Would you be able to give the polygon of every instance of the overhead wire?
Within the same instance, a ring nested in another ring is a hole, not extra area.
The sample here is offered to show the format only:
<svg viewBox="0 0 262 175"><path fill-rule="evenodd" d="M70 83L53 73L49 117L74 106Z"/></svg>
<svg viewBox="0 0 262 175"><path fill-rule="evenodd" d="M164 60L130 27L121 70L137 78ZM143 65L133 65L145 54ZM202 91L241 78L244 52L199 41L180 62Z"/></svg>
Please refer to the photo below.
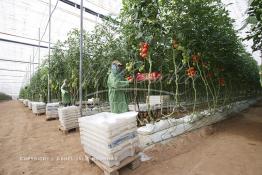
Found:
<svg viewBox="0 0 262 175"><path fill-rule="evenodd" d="M65 1L58 0L57 1L54 8L51 13L50 17L49 17L46 25L45 28L44 32L40 40L41 43L42 41L42 40L46 32L50 19L52 16L55 10L58 9L68 14L78 17L79 17L81 16L77 14L64 9L60 7L58 7L58 3L59 1L63 2ZM84 19L94 23L95 23L97 22L93 20L85 17ZM47 5L48 5L48 3L44 1L40 0L38 0L38 1L43 3ZM38 49L35 53L34 58L35 56L38 52ZM54 44L56 43L51 43Z"/></svg>
<svg viewBox="0 0 262 175"><path fill-rule="evenodd" d="M24 63L29 64L27 63L34 64L39 64L37 63L33 63L26 61L15 60L7 59L1 59L0 57L0 61L13 62L20 63Z"/></svg>
<svg viewBox="0 0 262 175"><path fill-rule="evenodd" d="M10 71L23 72L29 72L24 70L10 69L0 68L0 72L1 70L4 71Z"/></svg>
<svg viewBox="0 0 262 175"><path fill-rule="evenodd" d="M5 77L23 77L25 76L21 76L11 75L0 75L0 76Z"/></svg>
<svg viewBox="0 0 262 175"><path fill-rule="evenodd" d="M44 32L40 40L41 43L42 41L42 40L46 32L50 19L52 16L55 10L58 9L67 13L68 14L70 14L77 17L79 17L81 16L77 14L66 10L60 7L58 7L58 4L59 0L57 0L57 1L54 8L51 13L50 17L49 17L46 25L45 28ZM91 19L85 18L84 18L84 19L94 23L96 24L98 22ZM48 5L48 3L44 1L40 0L37 1L44 3ZM35 54L32 56L35 57L35 56L38 52L38 50L36 50ZM66 1L60 0L61 2L65 2ZM100 17L99 15L98 17ZM52 44L54 44L53 42Z"/></svg>
<svg viewBox="0 0 262 175"><path fill-rule="evenodd" d="M40 44L42 41L44 36L45 36L47 29L48 26L51 18L58 5L59 0L57 0L55 6L51 12L51 13L48 18L48 20L45 27L44 32L42 35L42 37L40 39ZM37 52L34 52L33 58L38 54L38 50L35 51ZM43 2L42 0L41 2ZM48 41L47 43L49 43ZM54 44L53 42L52 44Z"/></svg>
<svg viewBox="0 0 262 175"><path fill-rule="evenodd" d="M57 9L61 10L62 12L66 12L65 13L79 18L81 16L78 14L65 9L58 6ZM82 19L95 23L95 21L91 19L85 17ZM48 5L48 3L42 0L38 0L38 1L43 3L47 5Z"/></svg>
<svg viewBox="0 0 262 175"><path fill-rule="evenodd" d="M53 14L57 7L59 0L57 0L56 4L55 5L55 6L51 12L50 16L49 17L46 25L45 28L44 32L40 40L41 42L46 32L48 26L51 18Z"/></svg>
<svg viewBox="0 0 262 175"><path fill-rule="evenodd" d="M0 32L0 34L12 36L21 38L26 39L37 41L39 41L39 39L36 39L28 37L17 35L4 32ZM48 41L40 41L44 43L49 43ZM53 43L51 43L51 44L55 44Z"/></svg>
<svg viewBox="0 0 262 175"><path fill-rule="evenodd" d="M19 83L20 84L24 82L0 82L0 83L5 84L10 84L13 83L11 84L15 83Z"/></svg>
<svg viewBox="0 0 262 175"><path fill-rule="evenodd" d="M41 45L40 46L36 44L26 43L28 42L23 42L15 40L8 39L0 38L0 42L1 41L12 43L24 45L36 47L47 48L49 47Z"/></svg>

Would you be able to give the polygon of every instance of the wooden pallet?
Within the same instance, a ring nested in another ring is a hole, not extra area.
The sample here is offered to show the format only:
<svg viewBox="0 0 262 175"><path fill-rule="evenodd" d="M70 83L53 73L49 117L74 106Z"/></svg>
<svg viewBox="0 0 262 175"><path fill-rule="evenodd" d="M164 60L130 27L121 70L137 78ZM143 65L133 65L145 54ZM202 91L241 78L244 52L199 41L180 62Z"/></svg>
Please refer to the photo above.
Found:
<svg viewBox="0 0 262 175"><path fill-rule="evenodd" d="M78 132L79 131L79 127L69 129L65 129L63 126L59 125L58 128L59 130L65 134L67 134L73 132Z"/></svg>
<svg viewBox="0 0 262 175"><path fill-rule="evenodd" d="M40 116L46 114L44 113L36 113L35 116Z"/></svg>
<svg viewBox="0 0 262 175"><path fill-rule="evenodd" d="M50 118L46 117L46 121L50 121L60 119L58 117L54 118Z"/></svg>
<svg viewBox="0 0 262 175"><path fill-rule="evenodd" d="M86 153L87 161L90 164L95 164L104 171L104 175L119 175L119 170L122 168L127 166L129 168L133 170L139 167L141 163L140 158L140 157L137 153L135 156L129 157L128 157L120 162L120 165L118 166L109 167L103 164L102 162L87 154Z"/></svg>

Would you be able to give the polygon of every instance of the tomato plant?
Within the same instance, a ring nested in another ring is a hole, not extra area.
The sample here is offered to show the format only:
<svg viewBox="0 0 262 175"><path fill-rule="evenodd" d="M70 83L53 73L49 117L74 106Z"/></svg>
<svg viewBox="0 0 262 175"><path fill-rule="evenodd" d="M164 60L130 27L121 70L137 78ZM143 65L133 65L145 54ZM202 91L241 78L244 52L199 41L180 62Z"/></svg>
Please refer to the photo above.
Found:
<svg viewBox="0 0 262 175"><path fill-rule="evenodd" d="M97 91L107 89L107 76L113 60L118 60L126 66L126 77L134 79L134 91L128 95L136 103L138 98L145 99L147 95L158 94L154 90L169 92L174 94L175 109L179 107L183 102L194 102L194 111L197 101L205 103L211 109L221 105L221 101L230 102L231 97L237 99L244 94L248 96L255 95L261 92L261 88L259 84L259 69L257 63L244 48L233 27L233 22L220 0L176 0L172 1L162 0L123 0L123 7L120 15L116 18L109 18L102 23L97 25L94 30L84 33L83 85L83 99L88 99L87 94ZM61 99L59 88L64 78L68 80L70 92L74 101L78 100L79 78L78 80L79 64L79 30L73 29L68 35L67 40L57 43L53 50L49 68L46 60L33 77L27 89L21 89L21 97L33 98L37 99L41 97L46 101L47 83L47 74L50 73L52 98ZM137 88L145 88L148 90L138 95ZM147 120L154 120L151 115ZM107 101L106 96L100 97Z"/></svg>

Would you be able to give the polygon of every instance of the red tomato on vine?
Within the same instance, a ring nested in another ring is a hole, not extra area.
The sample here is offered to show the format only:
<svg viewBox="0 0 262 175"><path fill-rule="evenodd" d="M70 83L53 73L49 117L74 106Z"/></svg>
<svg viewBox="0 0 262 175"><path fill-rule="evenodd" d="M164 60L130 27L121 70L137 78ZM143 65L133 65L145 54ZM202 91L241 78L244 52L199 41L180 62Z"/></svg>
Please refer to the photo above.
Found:
<svg viewBox="0 0 262 175"><path fill-rule="evenodd" d="M192 78L196 75L196 71L194 67L191 67L187 69L186 72L188 76Z"/></svg>
<svg viewBox="0 0 262 175"><path fill-rule="evenodd" d="M147 57L148 54L149 44L144 42L141 42L140 45L140 50L139 48L140 52L140 55L143 59Z"/></svg>
<svg viewBox="0 0 262 175"><path fill-rule="evenodd" d="M161 78L161 74L158 72L152 72L150 76L151 80L156 80L160 78Z"/></svg>
<svg viewBox="0 0 262 175"><path fill-rule="evenodd" d="M173 41L172 45L173 43L173 48L176 48L174 49L178 48L179 45L176 39L174 37Z"/></svg>
<svg viewBox="0 0 262 175"><path fill-rule="evenodd" d="M133 77L131 76L129 76L126 78L128 81L133 79Z"/></svg>
<svg viewBox="0 0 262 175"><path fill-rule="evenodd" d="M136 76L136 80L139 81L144 81L146 79L145 74L143 74L139 72L138 72Z"/></svg>

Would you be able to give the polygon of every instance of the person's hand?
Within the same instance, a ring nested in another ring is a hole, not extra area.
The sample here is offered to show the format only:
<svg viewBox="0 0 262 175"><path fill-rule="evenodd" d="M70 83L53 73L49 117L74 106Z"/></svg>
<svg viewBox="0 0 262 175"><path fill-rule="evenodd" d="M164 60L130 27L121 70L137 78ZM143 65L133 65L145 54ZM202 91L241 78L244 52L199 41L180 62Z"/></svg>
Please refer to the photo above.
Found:
<svg viewBox="0 0 262 175"><path fill-rule="evenodd" d="M134 79L132 76L129 76L126 78L130 84L131 83L135 80Z"/></svg>
<svg viewBox="0 0 262 175"><path fill-rule="evenodd" d="M130 83L133 83L134 79L132 78L128 79L129 84Z"/></svg>

